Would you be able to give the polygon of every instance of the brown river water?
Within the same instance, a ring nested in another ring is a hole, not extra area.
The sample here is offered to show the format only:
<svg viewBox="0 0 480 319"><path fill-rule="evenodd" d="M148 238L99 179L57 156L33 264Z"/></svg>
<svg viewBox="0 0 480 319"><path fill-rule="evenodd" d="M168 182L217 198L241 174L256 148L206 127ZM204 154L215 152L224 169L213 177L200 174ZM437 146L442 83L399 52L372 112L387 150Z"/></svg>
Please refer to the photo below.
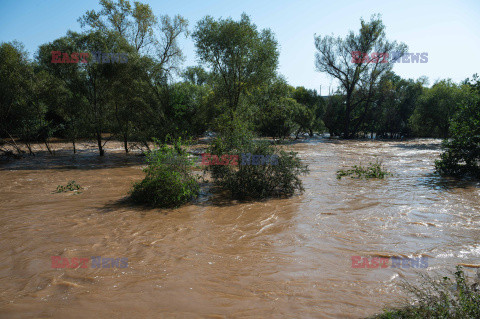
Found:
<svg viewBox="0 0 480 319"><path fill-rule="evenodd" d="M414 281L419 272L433 273L453 270L458 263L480 264L480 188L478 183L444 179L433 175L434 162L440 151L439 140L383 141L339 141L324 139L311 139L286 147L297 152L310 168L310 175L303 177L305 193L286 199L272 199L256 202L219 201L205 189L195 203L171 210L132 207L122 202L133 182L142 179L143 157L122 154L121 143L108 142L105 158L98 157L93 144L87 144L75 157L65 150L54 157L44 154L0 164L0 318L7 318L287 318L361 318L381 311L382 307L396 302L404 295L398 284L404 279ZM364 269L352 268L351 256L427 256L429 267L425 269L391 268ZM128 268L52 268L51 256L89 258L93 256L128 258ZM336 179L335 173L338 169L375 160L379 158L393 175L383 180ZM59 184L65 185L71 179L84 187L82 192L52 193ZM469 275L474 273L475 268L466 268Z"/></svg>

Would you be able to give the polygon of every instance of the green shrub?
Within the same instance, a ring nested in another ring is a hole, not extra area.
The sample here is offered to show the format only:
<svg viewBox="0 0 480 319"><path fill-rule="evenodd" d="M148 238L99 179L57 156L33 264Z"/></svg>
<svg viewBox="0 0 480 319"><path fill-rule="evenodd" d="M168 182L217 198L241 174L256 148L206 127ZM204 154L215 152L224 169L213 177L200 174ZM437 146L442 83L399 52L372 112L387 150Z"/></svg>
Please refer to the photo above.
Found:
<svg viewBox="0 0 480 319"><path fill-rule="evenodd" d="M182 147L183 145L179 138L170 146L156 142L158 147L146 154L147 168L143 169L146 175L142 181L134 184L133 189L130 194L131 200L136 203L143 204L164 208L177 207L189 201L198 196L199 188L198 177L192 174L191 170L194 165L194 161L189 158L188 155Z"/></svg>
<svg viewBox="0 0 480 319"><path fill-rule="evenodd" d="M479 283L474 283L468 282L461 267L457 266L457 270L454 274L454 281L448 277L444 277L441 279L435 279L428 277L424 277L422 286L416 287L407 283L404 284L404 289L414 297L414 302L410 302L401 308L384 310L384 313L371 317L378 319L411 318L456 318L461 319L476 318L480 318L480 298ZM480 277L480 273L476 274Z"/></svg>
<svg viewBox="0 0 480 319"><path fill-rule="evenodd" d="M374 178L383 179L386 175L391 175L382 165L382 163L377 160L375 163L369 163L366 167L359 165L355 165L350 169L344 170L342 169L337 171L336 175L338 180L345 176L349 176L352 178L358 178L356 179L363 178L367 179Z"/></svg>
<svg viewBox="0 0 480 319"><path fill-rule="evenodd" d="M231 130L228 130L214 140L208 152L217 156L226 155L239 155L238 165L214 165L206 166L205 170L210 172L216 186L229 191L230 195L234 198L239 199L258 199L276 196L291 196L296 190L303 191L302 181L300 180L299 175L308 173L308 167L301 162L294 152L288 152L280 151L269 143L265 141L254 141L252 133L244 126L240 124ZM248 153L256 155L274 155L278 156L278 164L274 163L259 165L241 165L242 154L248 154Z"/></svg>

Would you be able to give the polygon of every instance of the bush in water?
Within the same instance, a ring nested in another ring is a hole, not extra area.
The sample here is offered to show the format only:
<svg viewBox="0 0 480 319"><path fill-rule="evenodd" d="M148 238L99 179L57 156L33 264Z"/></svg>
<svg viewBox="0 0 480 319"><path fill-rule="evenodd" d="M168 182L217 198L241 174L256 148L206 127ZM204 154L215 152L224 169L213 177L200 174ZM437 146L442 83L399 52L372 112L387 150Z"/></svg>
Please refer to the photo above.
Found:
<svg viewBox="0 0 480 319"><path fill-rule="evenodd" d="M189 201L198 196L199 188L198 177L193 175L190 171L195 162L189 158L188 155L182 147L182 143L180 139L178 140L173 141L173 146L169 146L165 144L161 144L156 141L158 147L146 154L148 167L143 170L146 174L145 178L140 182L134 184L133 189L130 194L132 201L136 203L143 204L164 208L177 207Z"/></svg>

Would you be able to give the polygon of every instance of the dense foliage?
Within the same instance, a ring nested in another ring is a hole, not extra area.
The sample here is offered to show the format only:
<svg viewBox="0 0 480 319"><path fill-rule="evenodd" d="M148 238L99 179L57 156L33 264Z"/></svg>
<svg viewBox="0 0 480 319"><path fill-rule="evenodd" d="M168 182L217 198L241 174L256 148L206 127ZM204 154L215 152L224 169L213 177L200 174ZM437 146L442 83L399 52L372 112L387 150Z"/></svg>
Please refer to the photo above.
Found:
<svg viewBox="0 0 480 319"><path fill-rule="evenodd" d="M149 205L153 207L167 208L172 207L177 207L195 198L199 192L198 176L192 174L192 169L195 163L188 155L184 149L180 139L174 141L172 146L160 143L155 149L147 153L147 166L144 170L146 176L142 181L135 183L130 195L131 200L136 203Z"/></svg>
<svg viewBox="0 0 480 319"><path fill-rule="evenodd" d="M476 74L472 81L466 80L463 89L463 93L458 101L459 108L454 116L450 126L450 134L451 138L445 140L443 144L444 151L441 155L441 159L436 162L436 168L441 174L448 175L468 175L480 178L480 80Z"/></svg>
<svg viewBox="0 0 480 319"><path fill-rule="evenodd" d="M243 125L234 120L232 126L214 140L208 152L215 155L220 156L224 154L235 155L239 158L238 165L210 165L205 167L206 171L210 172L216 186L228 191L232 198L239 199L256 199L277 196L292 196L296 190L303 191L303 187L299 176L308 173L308 168L301 161L294 152L286 152L278 149L266 141L253 140L253 134ZM251 156L273 156L278 160L266 163L251 163Z"/></svg>

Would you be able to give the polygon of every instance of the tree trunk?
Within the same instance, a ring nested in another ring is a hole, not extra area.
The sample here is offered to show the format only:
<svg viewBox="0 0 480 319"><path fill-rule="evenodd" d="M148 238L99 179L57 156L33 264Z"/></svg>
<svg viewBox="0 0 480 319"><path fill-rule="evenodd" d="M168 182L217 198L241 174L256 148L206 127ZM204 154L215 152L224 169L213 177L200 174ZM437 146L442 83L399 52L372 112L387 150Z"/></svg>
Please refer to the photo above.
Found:
<svg viewBox="0 0 480 319"><path fill-rule="evenodd" d="M128 134L125 133L124 136L124 146L126 154L130 153L129 152L128 145Z"/></svg>
<svg viewBox="0 0 480 319"><path fill-rule="evenodd" d="M97 134L96 132L98 147L100 156L104 156L104 152L102 144L101 133L100 134L97 130Z"/></svg>
<svg viewBox="0 0 480 319"><path fill-rule="evenodd" d="M76 148L75 139L72 140L73 150L74 154L76 154Z"/></svg>
<svg viewBox="0 0 480 319"><path fill-rule="evenodd" d="M48 139L47 137L44 141L44 145L45 144L50 155L54 155L52 152L52 151L48 143Z"/></svg>
<svg viewBox="0 0 480 319"><path fill-rule="evenodd" d="M25 144L29 152L29 154L35 156L35 154L32 150L30 143L26 142L25 143Z"/></svg>
<svg viewBox="0 0 480 319"><path fill-rule="evenodd" d="M350 137L350 122L351 108L350 93L347 92L346 103L345 124L344 130L344 137L345 139L349 139Z"/></svg>

